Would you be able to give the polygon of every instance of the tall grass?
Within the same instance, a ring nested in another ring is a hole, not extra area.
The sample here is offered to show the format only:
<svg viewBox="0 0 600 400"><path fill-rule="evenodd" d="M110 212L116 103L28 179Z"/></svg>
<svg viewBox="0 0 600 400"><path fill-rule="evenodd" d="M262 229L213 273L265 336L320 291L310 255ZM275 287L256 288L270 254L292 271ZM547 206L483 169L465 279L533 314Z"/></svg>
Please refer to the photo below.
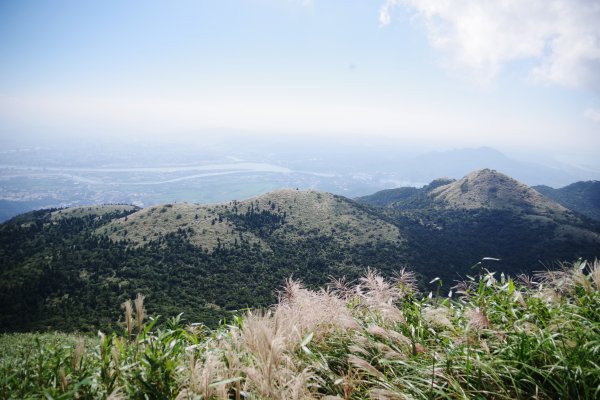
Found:
<svg viewBox="0 0 600 400"><path fill-rule="evenodd" d="M403 269L389 282L371 270L354 285L338 279L320 291L307 290L300 282L289 280L280 292L278 304L267 310L247 312L211 331L198 324L186 325L179 316L157 327L155 318L146 318L142 296L124 304L123 332L88 337L60 334L0 335L0 398L225 399L452 399L464 398L523 399L600 399L600 263L582 261L529 277L513 278L483 270L480 274L456 285L448 295L430 296L416 292L414 275Z"/></svg>

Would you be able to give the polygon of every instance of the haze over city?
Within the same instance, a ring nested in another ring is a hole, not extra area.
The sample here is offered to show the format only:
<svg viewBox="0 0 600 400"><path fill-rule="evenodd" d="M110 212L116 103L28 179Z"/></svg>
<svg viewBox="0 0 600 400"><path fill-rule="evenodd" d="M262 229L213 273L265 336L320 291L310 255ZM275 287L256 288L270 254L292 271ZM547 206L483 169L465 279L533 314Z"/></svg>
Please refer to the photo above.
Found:
<svg viewBox="0 0 600 400"><path fill-rule="evenodd" d="M0 14L0 127L3 139L18 137L43 138L63 136L84 140L99 137L167 138L182 137L193 141L228 132L257 137L281 136L359 138L380 137L421 144L435 143L436 147L490 146L516 150L539 149L556 156L591 155L600 145L600 72L600 5L594 1L482 2L469 0L447 2L399 0L357 1L250 0L222 2L71 2L3 2Z"/></svg>
<svg viewBox="0 0 600 400"><path fill-rule="evenodd" d="M143 206L165 201L218 202L254 196L283 187L323 190L352 197L400 186L421 186L443 175L457 179L474 169L493 168L531 185L546 184L557 188L581 180L597 180L600 176L600 162L596 154L600 144L600 5L593 1L481 1L345 0L248 0L221 2L177 1L40 2L34 1L4 2L0 7L0 201L13 202L3 219L32 208L123 202Z"/></svg>

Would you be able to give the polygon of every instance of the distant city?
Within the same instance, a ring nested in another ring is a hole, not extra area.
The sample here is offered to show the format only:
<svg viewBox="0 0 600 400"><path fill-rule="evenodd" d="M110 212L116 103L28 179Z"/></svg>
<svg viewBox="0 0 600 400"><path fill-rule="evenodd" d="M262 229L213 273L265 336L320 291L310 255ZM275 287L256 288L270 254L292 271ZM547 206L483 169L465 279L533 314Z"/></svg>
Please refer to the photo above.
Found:
<svg viewBox="0 0 600 400"><path fill-rule="evenodd" d="M216 203L252 197L280 188L316 189L350 197L364 196L380 190L405 186L420 187L441 176L458 179L470 171L482 168L493 168L531 185L543 184L557 188L576 181L599 179L599 172L558 163L544 164L518 160L489 147L436 152L392 146L379 146L375 149L355 142L342 145L326 142L310 146L255 143L213 143L204 145L164 144L145 143L90 145L65 145L16 146L0 152L0 219L4 221L22 212L40 208L68 207L81 205L126 203L143 206L169 202Z"/></svg>

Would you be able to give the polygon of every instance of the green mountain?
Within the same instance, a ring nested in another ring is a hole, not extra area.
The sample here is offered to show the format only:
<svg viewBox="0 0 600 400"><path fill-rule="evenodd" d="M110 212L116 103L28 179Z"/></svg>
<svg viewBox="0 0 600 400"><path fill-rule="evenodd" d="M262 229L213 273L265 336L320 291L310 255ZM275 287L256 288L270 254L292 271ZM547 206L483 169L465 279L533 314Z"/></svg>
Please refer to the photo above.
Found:
<svg viewBox="0 0 600 400"><path fill-rule="evenodd" d="M508 210L518 213L525 213L543 215L554 215L554 217L575 218L569 210L522 183L494 170L482 169L471 173L459 180L444 178L436 180L421 188L406 187L381 191L371 195L357 198L357 202L391 208L402 209L436 208L441 209L475 209Z"/></svg>
<svg viewBox="0 0 600 400"><path fill-rule="evenodd" d="M574 183L559 189L555 189L548 186L534 186L533 188L545 196L570 209L595 220L600 220L600 181L584 181Z"/></svg>
<svg viewBox="0 0 600 400"><path fill-rule="evenodd" d="M470 267L486 256L503 259L493 269L513 273L540 269L556 260L572 260L580 257L593 258L600 253L600 225L583 219L524 185L494 171L482 170L457 181L438 180L421 189L398 196L376 194L360 202L331 194L313 191L281 190L248 200L212 205L179 203L143 208L119 205L36 211L22 215L0 225L0 331L57 329L90 331L116 329L120 304L140 292L147 296L146 307L151 315L173 316L183 311L186 320L213 325L240 308L266 306L275 302L277 289L291 274L313 288L324 285L331 276L355 279L371 266L387 277L408 264L419 275L423 289L430 290L426 282L439 275L448 287L460 276L476 273Z"/></svg>
<svg viewBox="0 0 600 400"><path fill-rule="evenodd" d="M368 205L385 204L377 208L380 214L400 228L407 238L407 242L410 247L414 262L451 280L457 274L469 274L468 266L485 257L498 258L502 260L493 266L494 269L513 273L543 269L551 266L557 260L600 255L600 224L581 218L575 213L545 197L536 191L507 176L492 170L484 169L470 174L459 180L439 179L409 195L390 201L394 196L388 191L357 199L361 203ZM403 189L395 189L399 194Z"/></svg>
<svg viewBox="0 0 600 400"><path fill-rule="evenodd" d="M43 210L22 215L0 226L0 330L42 329L81 330L110 329L119 317L119 305L139 291L147 295L147 307L150 314L173 315L183 312L188 320L215 324L232 310L248 307L267 306L277 300L275 291L291 274L314 287L324 284L330 275L357 277L369 266L390 274L399 266L408 262L406 242L398 228L364 207L346 198L313 191L282 190L249 200L217 205L168 204L143 209L127 206L82 207L64 210Z"/></svg>

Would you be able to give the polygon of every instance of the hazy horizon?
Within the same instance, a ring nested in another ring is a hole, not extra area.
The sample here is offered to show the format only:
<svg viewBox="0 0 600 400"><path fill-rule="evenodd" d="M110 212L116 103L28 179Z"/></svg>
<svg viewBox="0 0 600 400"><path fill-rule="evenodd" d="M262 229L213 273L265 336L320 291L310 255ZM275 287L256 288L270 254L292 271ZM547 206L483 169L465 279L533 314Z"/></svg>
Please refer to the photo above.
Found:
<svg viewBox="0 0 600 400"><path fill-rule="evenodd" d="M443 176L458 178L474 169L494 168L528 184L559 187L581 180L600 179L600 34L600 4L590 0L519 1L349 0L238 0L223 2L164 2L120 1L90 2L25 0L0 4L0 200L20 203L11 213L38 207L123 202L144 205L167 201L214 202L248 197L283 187L313 188L351 197L400 186L418 186Z"/></svg>
<svg viewBox="0 0 600 400"><path fill-rule="evenodd" d="M260 140L300 138L307 142L327 136L334 140L391 141L434 150L487 146L506 151L533 151L564 159L591 157L600 145L600 27L600 6L592 1L517 2L481 2L462 0L451 3L413 0L345 1L249 0L225 2L47 2L19 1L0 4L0 131L4 144L18 137L32 142L64 137L79 141L141 140L202 142L225 132Z"/></svg>

